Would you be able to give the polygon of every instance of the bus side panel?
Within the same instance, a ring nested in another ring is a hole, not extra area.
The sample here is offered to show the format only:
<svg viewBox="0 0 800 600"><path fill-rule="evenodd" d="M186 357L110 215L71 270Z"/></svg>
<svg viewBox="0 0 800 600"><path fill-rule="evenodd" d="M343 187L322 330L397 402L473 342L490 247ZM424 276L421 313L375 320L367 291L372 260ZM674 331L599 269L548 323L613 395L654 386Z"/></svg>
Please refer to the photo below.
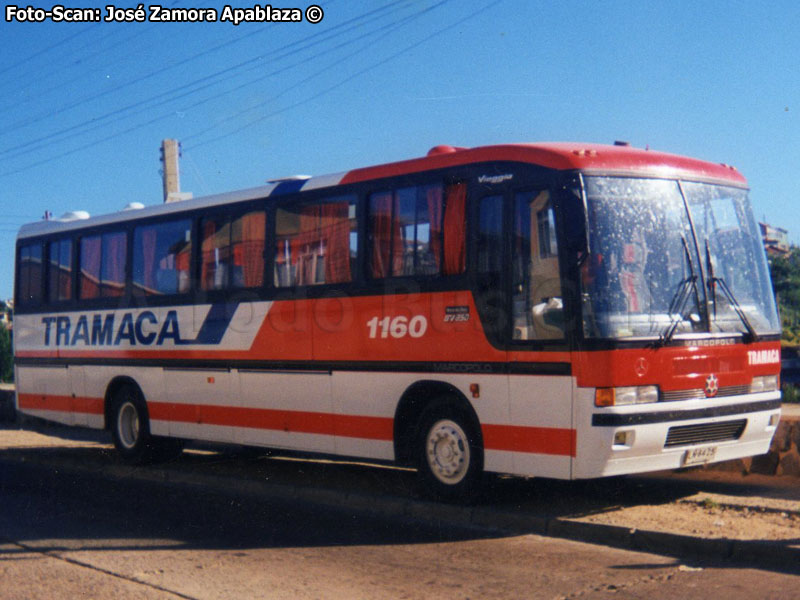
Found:
<svg viewBox="0 0 800 600"><path fill-rule="evenodd" d="M337 423L336 440L336 454L384 460L394 460L393 431L394 417L397 405L405 389L419 378L419 374L367 372L352 372L338 371L333 373L332 382L333 406Z"/></svg>
<svg viewBox="0 0 800 600"><path fill-rule="evenodd" d="M515 449L513 473L567 479L571 477L571 464L576 452L576 441L572 417L572 377L567 375L513 375L509 377L510 400L510 426L500 430L495 434L504 438L503 443Z"/></svg>
<svg viewBox="0 0 800 600"><path fill-rule="evenodd" d="M72 400L73 424L77 426L96 426L95 422L100 415L93 414L99 404L96 400L87 396L85 382L85 367L69 365L68 370L68 375Z"/></svg>
<svg viewBox="0 0 800 600"><path fill-rule="evenodd" d="M319 361L383 362L442 363L445 371L452 362L506 362L507 353L492 346L487 339L477 314L477 309L470 291L429 293L414 292L346 298L334 297L315 300L313 307L313 359Z"/></svg>
<svg viewBox="0 0 800 600"><path fill-rule="evenodd" d="M278 371L239 370L238 375L239 394L233 396L236 407L226 408L225 414L237 428L233 434L236 443L315 452L332 453L335 449L331 401L331 374L327 371Z"/></svg>
<svg viewBox="0 0 800 600"><path fill-rule="evenodd" d="M335 372L333 379L333 395L337 423L336 454L379 459L394 459L393 436L394 416L403 394L413 385L422 381L446 383L458 390L464 398L468 398L481 426L487 423L509 423L507 375L471 374L393 373ZM485 468L490 471L509 472L513 469L512 453L504 450L486 447L485 452ZM480 398L471 398L470 387L474 384L480 386ZM417 416L421 415L422 406Z"/></svg>
<svg viewBox="0 0 800 600"><path fill-rule="evenodd" d="M164 383L166 403L158 406L155 414L168 420L167 429L170 436L221 442L234 442L234 435L231 428L219 423L210 422L211 412L210 407L230 405L236 398L231 372L226 369L186 369L170 368L164 370Z"/></svg>
<svg viewBox="0 0 800 600"><path fill-rule="evenodd" d="M73 426L75 422L73 411L74 406L67 366L30 365L18 366L16 384L19 410L24 414Z"/></svg>

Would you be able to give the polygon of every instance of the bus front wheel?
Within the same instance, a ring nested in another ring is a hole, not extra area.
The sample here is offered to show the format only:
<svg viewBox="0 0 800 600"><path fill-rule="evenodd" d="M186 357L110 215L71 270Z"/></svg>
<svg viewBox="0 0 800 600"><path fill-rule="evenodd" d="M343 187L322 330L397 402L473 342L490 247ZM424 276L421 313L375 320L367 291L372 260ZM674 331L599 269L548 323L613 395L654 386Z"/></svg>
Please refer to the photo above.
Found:
<svg viewBox="0 0 800 600"><path fill-rule="evenodd" d="M425 410L420 420L416 441L418 474L426 495L435 499L450 502L465 503L474 500L479 491L483 468L483 450L476 424L455 405L437 403Z"/></svg>

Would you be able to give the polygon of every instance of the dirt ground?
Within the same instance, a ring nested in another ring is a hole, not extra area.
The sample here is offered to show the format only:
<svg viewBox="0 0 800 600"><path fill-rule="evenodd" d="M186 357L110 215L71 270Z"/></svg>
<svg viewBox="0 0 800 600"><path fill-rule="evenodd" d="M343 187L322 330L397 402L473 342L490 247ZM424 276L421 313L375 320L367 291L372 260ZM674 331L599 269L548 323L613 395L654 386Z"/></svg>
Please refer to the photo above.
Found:
<svg viewBox="0 0 800 600"><path fill-rule="evenodd" d="M800 547L800 479L792 477L773 477L769 479L775 484L769 492L751 496L738 495L734 496L709 492L702 492L670 502L654 505L643 504L611 510L574 519L578 521L607 524L643 530L667 532L706 538L722 538L742 540L769 540L796 541ZM698 479L703 477L716 482L742 480L740 475L729 473L706 473L695 474Z"/></svg>
<svg viewBox="0 0 800 600"><path fill-rule="evenodd" d="M743 540L779 540L800 546L800 478L751 475L744 476L738 472L705 470L701 469L674 476L692 480L700 491L690 496L681 496L676 499L658 504L636 503L630 506L615 507L569 519L577 521L607 524L633 529L666 532L705 538L723 538ZM75 447L79 446L100 447L105 445L94 439L80 439L81 430L64 430L68 432L75 431L77 439L66 440L39 432L3 428L1 446L19 448ZM717 492L721 486L729 486L732 496Z"/></svg>

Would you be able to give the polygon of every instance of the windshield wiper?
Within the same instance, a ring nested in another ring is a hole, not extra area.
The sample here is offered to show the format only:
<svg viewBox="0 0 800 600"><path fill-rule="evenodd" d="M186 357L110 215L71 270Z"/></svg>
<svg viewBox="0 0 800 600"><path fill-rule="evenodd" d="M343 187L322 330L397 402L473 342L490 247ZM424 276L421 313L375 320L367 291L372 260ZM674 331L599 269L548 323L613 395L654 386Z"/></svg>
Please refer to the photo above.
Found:
<svg viewBox="0 0 800 600"><path fill-rule="evenodd" d="M742 333L745 335L745 343L756 342L760 339L758 334L746 314L723 278L715 276L713 266L708 239L705 240L706 263L709 293L714 309L714 320L716 321L717 312L716 287L718 285L739 318L744 325L747 331Z"/></svg>
<svg viewBox="0 0 800 600"><path fill-rule="evenodd" d="M677 289L670 303L668 311L671 321L668 327L659 337L658 345L663 346L669 343L673 337L678 327L683 319L683 312L686 304L691 295L692 290L697 296L697 278L685 236L681 236L686 260L690 271L689 276L681 280ZM679 318L673 320L673 315L677 313Z"/></svg>

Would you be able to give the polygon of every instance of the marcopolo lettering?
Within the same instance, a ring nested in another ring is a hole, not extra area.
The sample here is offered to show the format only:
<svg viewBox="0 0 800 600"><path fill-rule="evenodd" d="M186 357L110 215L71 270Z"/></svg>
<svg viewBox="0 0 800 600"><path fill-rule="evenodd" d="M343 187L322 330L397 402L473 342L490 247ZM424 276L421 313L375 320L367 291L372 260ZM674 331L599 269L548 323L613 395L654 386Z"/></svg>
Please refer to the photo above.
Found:
<svg viewBox="0 0 800 600"><path fill-rule="evenodd" d="M209 343L204 340L186 340L181 337L178 315L176 310L169 310L161 323L154 312L146 310L136 315L131 312L125 313L118 321L115 314L80 315L76 317L62 316L46 316L41 319L44 329L44 345L49 346L83 346L88 347L130 345L163 345L169 342L176 345L192 343Z"/></svg>

